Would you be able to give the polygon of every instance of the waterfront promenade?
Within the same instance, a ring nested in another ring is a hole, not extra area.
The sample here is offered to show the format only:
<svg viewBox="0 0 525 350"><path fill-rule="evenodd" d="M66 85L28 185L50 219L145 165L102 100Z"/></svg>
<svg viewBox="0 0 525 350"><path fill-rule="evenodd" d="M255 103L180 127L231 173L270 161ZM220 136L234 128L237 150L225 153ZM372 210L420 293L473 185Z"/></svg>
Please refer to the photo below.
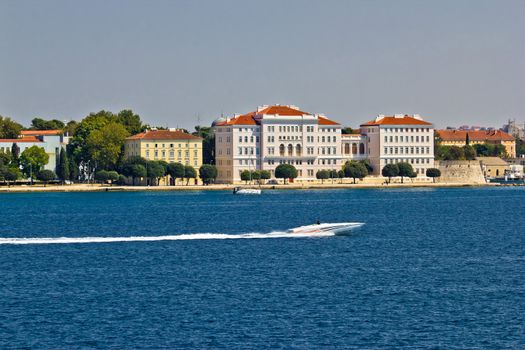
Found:
<svg viewBox="0 0 525 350"><path fill-rule="evenodd" d="M0 193L18 193L41 192L100 192L129 191L133 192L140 191L179 191L212 190L231 190L239 185L224 184L202 185L176 186L115 186L95 184L76 184L72 185L44 185L0 187ZM368 182L355 183L357 184L349 183L299 183L283 185L262 185L261 188L266 189L291 190L296 189L333 189L354 188L358 189L369 188L419 188L424 187L429 188L452 187L467 187L498 186L498 184L491 183L483 184L461 183L438 183L418 182L410 183L409 181L404 183L394 182L389 184Z"/></svg>

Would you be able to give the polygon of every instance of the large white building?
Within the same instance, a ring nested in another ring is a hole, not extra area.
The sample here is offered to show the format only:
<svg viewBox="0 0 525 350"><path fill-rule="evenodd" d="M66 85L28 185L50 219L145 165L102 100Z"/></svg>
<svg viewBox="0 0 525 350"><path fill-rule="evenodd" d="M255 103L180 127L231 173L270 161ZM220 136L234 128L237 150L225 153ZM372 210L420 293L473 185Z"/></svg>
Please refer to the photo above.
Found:
<svg viewBox="0 0 525 350"><path fill-rule="evenodd" d="M216 165L218 169L217 183L232 183L241 181L240 174L243 170L269 170L274 178L277 165L286 163L294 165L298 172L298 181L315 181L317 170L326 169L340 170L343 163L341 133L341 125L321 115L304 112L295 106L287 106L275 105L258 107L257 110L243 115L236 115L230 118L220 118L213 122L216 147Z"/></svg>
<svg viewBox="0 0 525 350"><path fill-rule="evenodd" d="M386 164L404 162L410 163L419 176L425 176L426 169L434 167L434 128L432 124L424 120L418 115L395 115L391 116L379 115L377 118L361 125L361 134L366 137L368 158L373 169L373 175L380 175L382 169Z"/></svg>

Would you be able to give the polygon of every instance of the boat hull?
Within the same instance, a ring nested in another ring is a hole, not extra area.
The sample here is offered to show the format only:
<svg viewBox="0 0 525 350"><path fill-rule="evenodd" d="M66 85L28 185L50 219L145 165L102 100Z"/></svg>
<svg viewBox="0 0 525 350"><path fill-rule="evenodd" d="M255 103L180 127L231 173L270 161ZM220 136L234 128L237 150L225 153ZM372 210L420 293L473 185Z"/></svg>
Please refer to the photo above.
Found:
<svg viewBox="0 0 525 350"><path fill-rule="evenodd" d="M326 223L324 224L318 224L303 226L288 230L289 233L305 234L326 233L332 233L336 235L346 235L350 234L352 230L356 229L364 225L364 223Z"/></svg>

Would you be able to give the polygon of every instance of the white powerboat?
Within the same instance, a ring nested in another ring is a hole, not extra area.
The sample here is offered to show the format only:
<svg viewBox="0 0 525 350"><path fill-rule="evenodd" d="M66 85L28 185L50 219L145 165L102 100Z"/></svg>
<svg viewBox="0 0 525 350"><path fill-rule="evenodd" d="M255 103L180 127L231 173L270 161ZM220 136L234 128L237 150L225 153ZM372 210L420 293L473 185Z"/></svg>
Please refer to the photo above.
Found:
<svg viewBox="0 0 525 350"><path fill-rule="evenodd" d="M302 226L296 228L290 229L286 232L290 233L305 234L326 233L330 232L336 235L344 235L349 234L351 230L358 228L364 225L364 223L319 223L317 224Z"/></svg>
<svg viewBox="0 0 525 350"><path fill-rule="evenodd" d="M235 187L233 190L233 194L248 195L257 195L261 194L261 189L251 188L247 188Z"/></svg>

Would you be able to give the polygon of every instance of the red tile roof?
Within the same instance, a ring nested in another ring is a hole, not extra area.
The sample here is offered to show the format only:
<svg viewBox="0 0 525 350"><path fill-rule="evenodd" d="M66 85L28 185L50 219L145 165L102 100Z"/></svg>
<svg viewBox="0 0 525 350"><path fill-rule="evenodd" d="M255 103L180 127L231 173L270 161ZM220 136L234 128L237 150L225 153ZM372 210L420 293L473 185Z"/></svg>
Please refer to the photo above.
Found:
<svg viewBox="0 0 525 350"><path fill-rule="evenodd" d="M32 136L51 135L61 135L63 132L63 130L23 130L22 132L21 130L21 135L26 136Z"/></svg>
<svg viewBox="0 0 525 350"><path fill-rule="evenodd" d="M277 105L275 106L270 106L258 111L254 111L249 113L237 116L223 121L218 122L213 126L240 125L256 125L260 123L255 118L255 116L264 114L267 115L294 116L312 115L310 113L301 111L298 109L292 108L288 106L281 106ZM327 118L319 116L318 121L319 125L340 125L340 124Z"/></svg>
<svg viewBox="0 0 525 350"><path fill-rule="evenodd" d="M389 125L432 125L432 124L423 120L415 118L413 116L405 115L401 117L393 116L385 116L381 118L376 118L376 119L363 124L360 126L366 126Z"/></svg>
<svg viewBox="0 0 525 350"><path fill-rule="evenodd" d="M515 140L514 137L500 130L477 130L473 131L469 130L437 130L438 134L443 141L465 141L468 132L470 142L471 141L511 141Z"/></svg>
<svg viewBox="0 0 525 350"><path fill-rule="evenodd" d="M44 142L34 136L26 136L16 139L0 139L0 143L7 143L5 142L12 143L22 143L27 142L31 143L38 142Z"/></svg>
<svg viewBox="0 0 525 350"><path fill-rule="evenodd" d="M237 116L227 120L215 124L216 126L237 125L257 125L258 123L254 120L255 112L251 112L246 114Z"/></svg>
<svg viewBox="0 0 525 350"><path fill-rule="evenodd" d="M129 137L125 140L198 140L202 138L180 131L160 130L149 130Z"/></svg>
<svg viewBox="0 0 525 350"><path fill-rule="evenodd" d="M340 125L340 124L334 121L333 121L321 116L319 116L318 119L318 124L321 125Z"/></svg>
<svg viewBox="0 0 525 350"><path fill-rule="evenodd" d="M274 105L276 106L270 106L257 112L258 115L266 114L267 115L274 115L291 116L295 116L310 115L310 113L304 112L297 109L286 106Z"/></svg>

